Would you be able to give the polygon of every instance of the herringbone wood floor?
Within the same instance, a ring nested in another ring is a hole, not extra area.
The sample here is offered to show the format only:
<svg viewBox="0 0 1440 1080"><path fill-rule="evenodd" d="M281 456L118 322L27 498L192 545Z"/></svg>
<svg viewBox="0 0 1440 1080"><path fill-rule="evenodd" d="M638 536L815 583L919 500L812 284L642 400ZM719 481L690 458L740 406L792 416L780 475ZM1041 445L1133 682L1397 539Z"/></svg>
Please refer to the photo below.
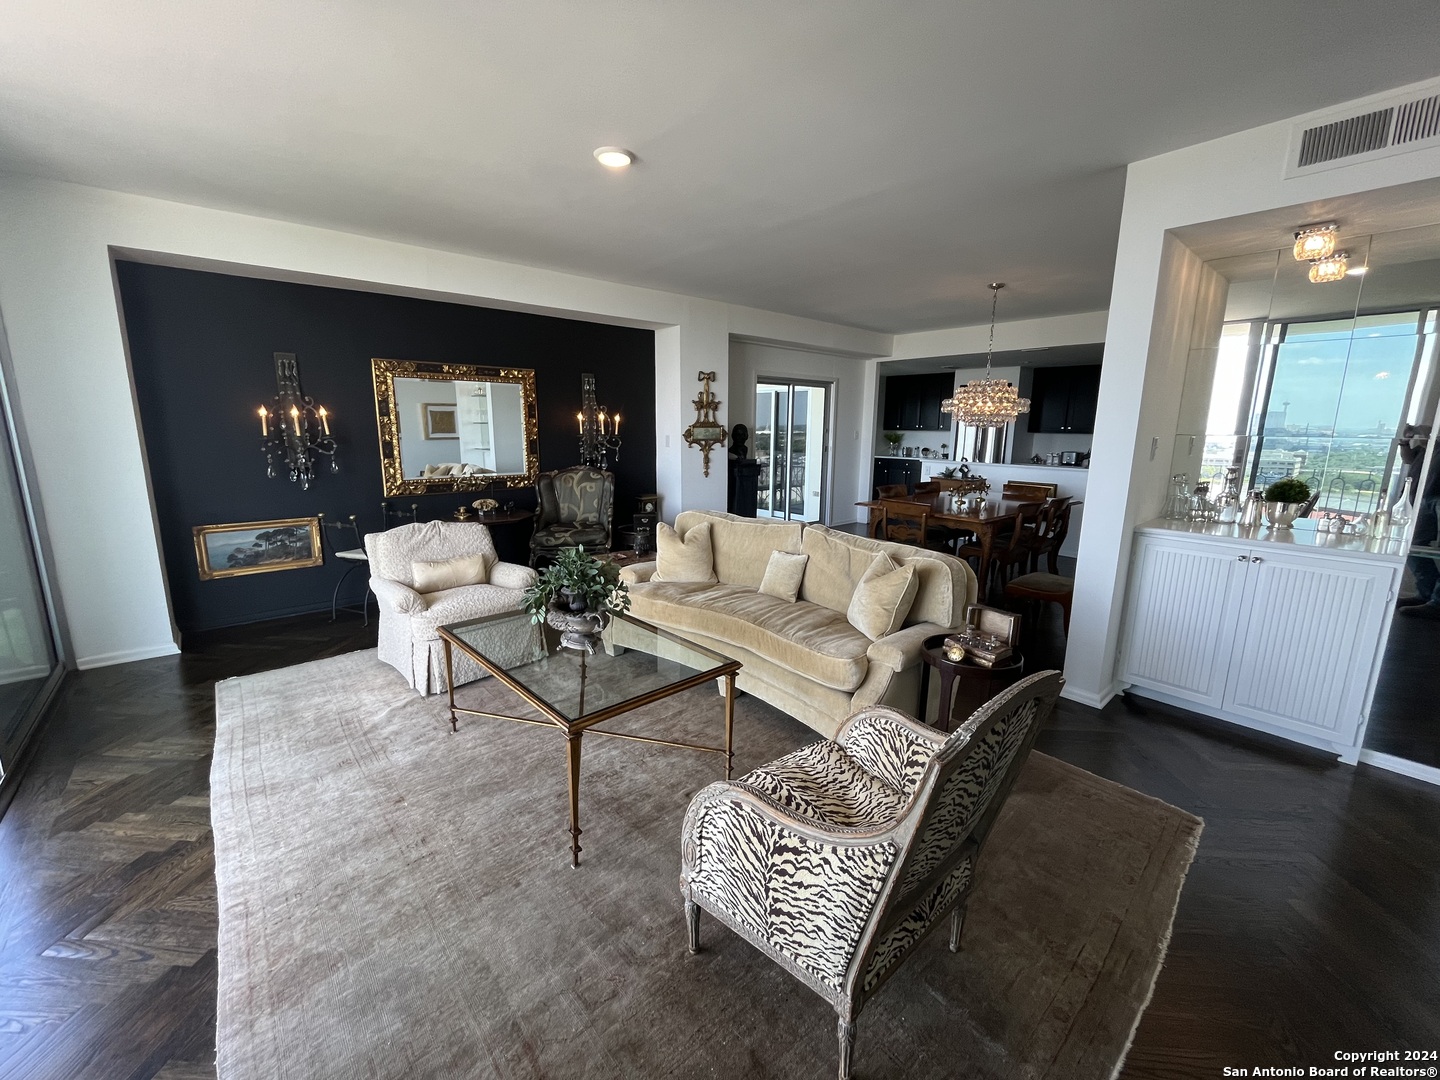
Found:
<svg viewBox="0 0 1440 1080"><path fill-rule="evenodd" d="M1332 1064L1335 1049L1440 1048L1440 790L1367 768L1350 769L1296 748L1174 711L1115 701L1102 713L1065 703L1039 742L1042 750L1201 814L1208 825L1181 902L1167 964L1127 1062L1126 1077L1216 1077L1230 1066ZM373 629L307 617L208 635L185 655L89 672L72 678L16 800L0 825L0 1078L189 1078L214 1076L216 914L207 786L214 680L373 645ZM1046 629L1028 645L1032 671L1053 660L1059 630L1049 616Z"/></svg>

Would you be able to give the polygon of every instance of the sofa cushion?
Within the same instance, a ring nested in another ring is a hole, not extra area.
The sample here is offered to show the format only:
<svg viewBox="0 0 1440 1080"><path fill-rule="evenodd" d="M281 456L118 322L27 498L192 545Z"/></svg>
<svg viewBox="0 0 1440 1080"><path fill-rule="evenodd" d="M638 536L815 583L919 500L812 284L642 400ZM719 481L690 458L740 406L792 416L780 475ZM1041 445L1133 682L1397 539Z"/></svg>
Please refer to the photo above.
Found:
<svg viewBox="0 0 1440 1080"><path fill-rule="evenodd" d="M690 631L746 649L781 667L826 686L848 692L857 688L867 675L869 639L849 624L844 615L806 602L789 603L742 586L722 584L662 582L653 580L631 586L632 615L683 633Z"/></svg>
<svg viewBox="0 0 1440 1080"><path fill-rule="evenodd" d="M758 592L792 603L796 601L808 560L808 556L801 554L793 554L777 550L771 553Z"/></svg>
<svg viewBox="0 0 1440 1080"><path fill-rule="evenodd" d="M758 589L772 552L777 550L800 554L804 526L801 522L744 518L712 511L684 511L677 516L675 528L683 536L702 522L710 525L714 569L718 581Z"/></svg>
<svg viewBox="0 0 1440 1080"><path fill-rule="evenodd" d="M918 584L914 565L898 566L886 553L877 554L857 586L847 609L847 620L871 640L877 640L894 632L900 628L913 603Z"/></svg>
<svg viewBox="0 0 1440 1080"><path fill-rule="evenodd" d="M801 591L801 598L844 612L855 587L877 554L885 552L899 565L915 565L918 583L916 597L906 621L908 625L929 622L944 627L963 626L966 607L976 601L977 587L974 574L966 562L945 553L838 532L822 525L806 525L803 536L803 550L812 556Z"/></svg>
<svg viewBox="0 0 1440 1080"><path fill-rule="evenodd" d="M652 580L676 582L716 582L713 561L710 523L704 522L689 529L683 538L668 524L659 522L656 529L657 551L657 570Z"/></svg>
<svg viewBox="0 0 1440 1080"><path fill-rule="evenodd" d="M845 542L841 535L811 526L805 530L802 539L802 549L809 559L800 594L800 599L821 605L842 614L847 612L856 587L875 559L876 552L857 548Z"/></svg>

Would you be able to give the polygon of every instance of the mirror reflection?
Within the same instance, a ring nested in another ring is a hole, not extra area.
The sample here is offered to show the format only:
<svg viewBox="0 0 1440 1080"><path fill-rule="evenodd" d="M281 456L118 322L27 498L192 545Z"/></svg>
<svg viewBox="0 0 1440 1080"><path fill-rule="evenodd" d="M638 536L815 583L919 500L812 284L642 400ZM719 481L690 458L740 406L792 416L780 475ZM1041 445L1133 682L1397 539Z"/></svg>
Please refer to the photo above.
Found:
<svg viewBox="0 0 1440 1080"><path fill-rule="evenodd" d="M385 496L476 490L498 481L514 486L531 484L539 471L533 370L373 360Z"/></svg>
<svg viewBox="0 0 1440 1080"><path fill-rule="evenodd" d="M1392 595L1394 612L1379 640L1357 641L1356 648L1379 650L1383 658L1365 728L1365 752L1440 768L1440 722L1436 714L1434 660L1440 653L1440 469L1432 436L1440 409L1440 224L1366 235L1345 235L1343 220L1338 246L1349 258L1343 277L1315 282L1287 246L1214 259L1204 265L1210 279L1197 308L1171 473L1183 477L1192 499L1200 483L1214 496L1232 475L1240 493L1289 477L1302 479L1313 493L1303 526L1328 534L1326 546L1403 556Z"/></svg>

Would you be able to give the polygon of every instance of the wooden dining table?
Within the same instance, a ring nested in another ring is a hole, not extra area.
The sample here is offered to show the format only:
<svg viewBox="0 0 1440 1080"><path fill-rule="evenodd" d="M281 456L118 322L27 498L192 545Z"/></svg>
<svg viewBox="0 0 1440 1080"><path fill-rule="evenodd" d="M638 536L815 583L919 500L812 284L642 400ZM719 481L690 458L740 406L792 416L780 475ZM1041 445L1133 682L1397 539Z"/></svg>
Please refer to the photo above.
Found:
<svg viewBox="0 0 1440 1080"><path fill-rule="evenodd" d="M870 509L869 531L874 535L880 520L878 513L887 504L908 504L927 511L929 523L941 527L972 532L975 536L980 550L978 577L983 599L997 536L1008 535L1010 527L1026 509L1039 507L1041 502L1033 498L986 497L982 513L951 513L936 511L935 506L941 493L856 502L855 506Z"/></svg>

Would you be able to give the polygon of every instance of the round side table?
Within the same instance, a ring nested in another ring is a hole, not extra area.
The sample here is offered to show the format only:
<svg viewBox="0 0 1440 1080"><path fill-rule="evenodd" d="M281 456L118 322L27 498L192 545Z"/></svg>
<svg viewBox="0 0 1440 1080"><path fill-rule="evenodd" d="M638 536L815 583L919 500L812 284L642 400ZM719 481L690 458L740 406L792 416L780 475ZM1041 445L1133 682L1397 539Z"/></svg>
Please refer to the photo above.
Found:
<svg viewBox="0 0 1440 1080"><path fill-rule="evenodd" d="M925 664L922 676L918 716L925 721L931 668L939 674L939 709L934 726L943 731L951 732L955 711L962 704L966 705L965 717L1000 691L1018 680L1024 674L1024 658L1020 652L1013 652L1010 658L989 668L976 663L968 657L957 663L945 657L942 646L946 635L936 635L924 641L921 654ZM961 682L960 694L955 695L956 680Z"/></svg>

